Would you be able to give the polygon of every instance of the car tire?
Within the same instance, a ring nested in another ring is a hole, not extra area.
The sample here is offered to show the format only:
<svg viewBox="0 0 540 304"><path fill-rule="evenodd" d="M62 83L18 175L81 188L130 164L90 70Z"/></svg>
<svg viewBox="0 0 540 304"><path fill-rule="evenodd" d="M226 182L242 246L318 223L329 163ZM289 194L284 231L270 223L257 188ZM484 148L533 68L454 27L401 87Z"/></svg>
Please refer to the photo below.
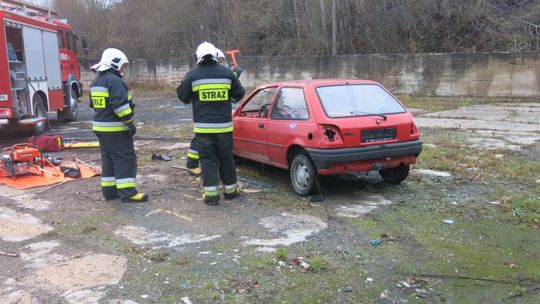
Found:
<svg viewBox="0 0 540 304"><path fill-rule="evenodd" d="M383 169L379 171L380 174L383 180L388 183L393 184L398 184L407 178L408 174L409 174L410 166L408 165L400 165L400 166L392 168Z"/></svg>
<svg viewBox="0 0 540 304"><path fill-rule="evenodd" d="M36 135L38 135L42 134L46 131L48 122L47 123L48 118L47 113L43 104L43 102L40 96L36 94L34 98L33 108L34 112L34 118L40 118L44 117L47 119L41 122L37 123L36 122L33 126L33 130Z"/></svg>
<svg viewBox="0 0 540 304"><path fill-rule="evenodd" d="M68 122L73 122L77 120L78 119L79 107L79 97L75 88L71 88L70 92L69 101L69 105L66 106L63 111L59 111L58 114L58 118L64 120Z"/></svg>
<svg viewBox="0 0 540 304"><path fill-rule="evenodd" d="M317 178L318 178L315 166L314 165L308 155L304 153L299 153L294 156L290 165L290 173L291 183L295 192L301 196L307 196L311 194L316 191Z"/></svg>

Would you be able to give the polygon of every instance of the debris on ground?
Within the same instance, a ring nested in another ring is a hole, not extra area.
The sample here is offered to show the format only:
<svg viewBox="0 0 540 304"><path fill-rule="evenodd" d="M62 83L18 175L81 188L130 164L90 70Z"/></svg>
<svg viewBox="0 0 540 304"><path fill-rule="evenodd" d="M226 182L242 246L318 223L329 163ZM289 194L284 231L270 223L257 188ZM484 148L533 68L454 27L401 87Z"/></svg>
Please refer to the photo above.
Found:
<svg viewBox="0 0 540 304"><path fill-rule="evenodd" d="M301 267L301 271L304 272L306 272L310 270L311 269L311 265L303 260L303 257L296 257L298 258L293 258L291 261L292 264L296 265Z"/></svg>
<svg viewBox="0 0 540 304"><path fill-rule="evenodd" d="M371 240L370 243L373 247L374 246L381 244L381 240L379 239L373 239L375 240Z"/></svg>
<svg viewBox="0 0 540 304"><path fill-rule="evenodd" d="M259 287L259 282L257 281L251 281L251 280L241 286L237 287L235 290L236 293L243 294L249 293L251 289Z"/></svg>
<svg viewBox="0 0 540 304"><path fill-rule="evenodd" d="M184 304L192 304L192 303L188 297L182 297L181 300L182 300Z"/></svg>
<svg viewBox="0 0 540 304"><path fill-rule="evenodd" d="M172 157L167 154L164 153L160 154L154 154L156 153L152 154L151 159L153 161L159 160L164 161L171 161L172 159Z"/></svg>
<svg viewBox="0 0 540 304"><path fill-rule="evenodd" d="M445 219L444 218L443 223L449 224L453 224L456 222L454 220L450 219Z"/></svg>
<svg viewBox="0 0 540 304"><path fill-rule="evenodd" d="M380 234L379 239L382 241L396 241L397 239L397 238L384 232Z"/></svg>

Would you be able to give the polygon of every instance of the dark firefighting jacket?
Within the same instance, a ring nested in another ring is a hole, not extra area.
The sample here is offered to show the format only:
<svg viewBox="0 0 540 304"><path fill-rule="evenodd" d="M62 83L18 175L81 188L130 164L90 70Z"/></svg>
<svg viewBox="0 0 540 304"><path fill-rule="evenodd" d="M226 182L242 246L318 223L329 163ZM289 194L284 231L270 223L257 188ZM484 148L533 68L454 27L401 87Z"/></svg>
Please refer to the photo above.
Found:
<svg viewBox="0 0 540 304"><path fill-rule="evenodd" d="M117 71L110 69L99 73L90 86L90 105L95 111L92 130L99 133L123 132L129 130L127 125L133 123L134 117L133 109L134 107L128 88L121 78Z"/></svg>
<svg viewBox="0 0 540 304"><path fill-rule="evenodd" d="M231 102L236 102L243 98L245 90L236 76L231 70L224 66L213 62L204 62L188 72L177 89L177 95L180 100L187 104L192 103L193 109L194 133L221 133L232 132L233 128L232 121L232 106Z"/></svg>

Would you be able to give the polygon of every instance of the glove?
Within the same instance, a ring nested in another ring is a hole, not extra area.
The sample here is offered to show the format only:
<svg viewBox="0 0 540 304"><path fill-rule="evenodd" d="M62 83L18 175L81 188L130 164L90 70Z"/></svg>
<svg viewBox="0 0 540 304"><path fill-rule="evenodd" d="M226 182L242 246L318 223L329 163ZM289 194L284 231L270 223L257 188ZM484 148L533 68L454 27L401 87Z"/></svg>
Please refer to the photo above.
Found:
<svg viewBox="0 0 540 304"><path fill-rule="evenodd" d="M127 125L129 130L129 134L130 136L134 136L136 133L136 127L134 123L131 123Z"/></svg>
<svg viewBox="0 0 540 304"><path fill-rule="evenodd" d="M239 78L243 70L240 66L235 66L233 70L233 71L236 75L238 79Z"/></svg>

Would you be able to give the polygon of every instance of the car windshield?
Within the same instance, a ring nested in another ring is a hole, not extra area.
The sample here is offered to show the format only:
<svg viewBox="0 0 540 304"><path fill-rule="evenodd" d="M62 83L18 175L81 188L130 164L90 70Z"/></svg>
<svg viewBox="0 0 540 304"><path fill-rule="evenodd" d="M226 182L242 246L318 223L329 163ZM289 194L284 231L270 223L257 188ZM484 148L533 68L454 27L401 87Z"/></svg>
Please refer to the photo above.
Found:
<svg viewBox="0 0 540 304"><path fill-rule="evenodd" d="M406 111L401 104L390 94L378 85L372 84L365 84L361 85L342 85L318 87L316 90L323 107L328 117L345 117L371 115L380 115L398 113L402 113Z"/></svg>

